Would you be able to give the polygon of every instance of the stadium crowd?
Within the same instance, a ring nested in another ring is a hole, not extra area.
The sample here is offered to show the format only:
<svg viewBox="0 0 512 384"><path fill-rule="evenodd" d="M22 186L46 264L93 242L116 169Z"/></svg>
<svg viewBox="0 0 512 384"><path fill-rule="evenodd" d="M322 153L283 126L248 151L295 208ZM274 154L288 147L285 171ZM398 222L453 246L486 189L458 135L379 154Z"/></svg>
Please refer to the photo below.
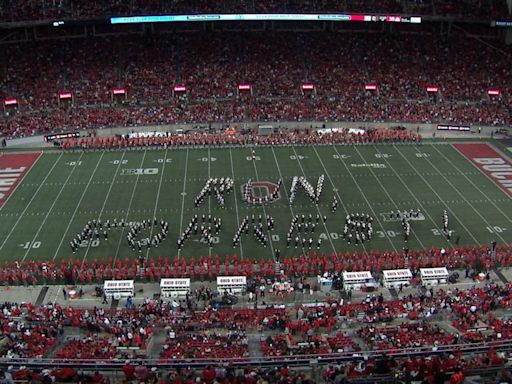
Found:
<svg viewBox="0 0 512 384"><path fill-rule="evenodd" d="M5 262L0 270L0 284L11 285L59 282L94 283L101 283L105 280L116 279L140 279L144 281L158 281L162 278L190 277L204 280L223 275L243 275L261 280L275 275L275 262L271 260L257 262L248 258L242 259L236 254L224 256L222 260L220 256L216 254L197 258L192 256L189 261L182 258L161 257L144 260L142 265L143 271L139 272L140 261L136 259L117 259L114 264L113 258L89 261L76 259L44 262L40 261ZM280 261L280 273L287 278L300 278L306 276L313 276L344 271L370 271L377 274L383 270L409 268L416 273L421 268L436 266L445 266L449 269L460 269L489 270L500 267L512 266L512 249L511 245L497 245L496 256L492 256L489 246L456 247L444 249L432 248L396 252L370 250L366 252L341 252L328 254L310 251L291 257L283 257Z"/></svg>
<svg viewBox="0 0 512 384"><path fill-rule="evenodd" d="M0 99L16 98L17 105L7 105L0 114L0 132L7 137L23 136L74 129L188 123L264 121L403 121L419 123L438 122L461 124L506 125L511 123L510 104L512 78L507 57L495 51L495 47L454 33L449 39L435 38L427 30L424 35L396 35L348 33L341 41L336 33L317 33L293 34L288 32L272 33L265 32L237 34L223 32L180 35L180 39L166 35L125 39L116 37L86 39L80 44L67 40L7 45L0 61L1 80ZM425 91L428 84L440 87L438 95L430 95ZM35 76L30 65L37 63L43 76ZM73 99L57 99L60 92L70 92ZM187 92L173 92L174 85L185 85ZM486 94L489 89L498 89L501 95L491 97ZM315 90L301 90L302 83L312 83ZM125 95L113 95L112 90L119 87L125 90ZM365 91L365 84L376 84L377 90ZM248 84L251 88L247 91L237 89L238 84ZM96 55L108 51L115 55Z"/></svg>
<svg viewBox="0 0 512 384"><path fill-rule="evenodd" d="M500 349L512 334L505 331L509 322L503 314L512 304L512 284L490 283L465 289L447 286L437 290L417 291L398 298L384 299L381 295L369 294L359 302L344 302L332 296L314 304L296 304L292 309L282 306L264 305L257 308L211 308L207 295L202 298L197 290L183 299L170 301L146 299L141 305L116 309L91 308L86 309L49 303L36 308L31 304L6 302L1 305L0 320L0 355L13 361L17 358L46 358L57 363L71 359L117 361L135 357L146 358L147 342L155 330L165 333L159 359L152 363L156 365L188 359L215 364L201 369L177 369L152 368L151 364L128 359L122 369L127 382L144 383L152 374L178 376L185 383L184 376L193 378L194 382L211 383L218 377L248 375L255 380L254 376L270 374L265 371L235 368L232 363L246 361L249 357L247 334L256 331L262 333L261 349L265 359L287 359L310 355L332 356L333 352L356 357L350 361L328 366L323 373L325 381L340 383L341 377L352 378L391 373L423 379L437 374L445 378L462 370L486 367L503 367L511 357ZM29 375L52 375L59 381L70 381L85 373L77 367L40 371L12 367L5 373L21 379ZM456 321L470 312L479 318L478 328L452 332L441 319ZM488 349L484 352L466 350L475 341L468 333L485 332ZM296 382L298 373L284 365L272 373L286 378L285 382ZM359 321L361 312L367 317L379 312L387 315L372 324ZM133 332L131 344L123 342L125 331ZM80 338L68 336L76 333L76 329L86 330L86 335ZM387 351L386 358L371 351ZM404 355L404 349L419 354ZM220 359L225 363L217 365L214 359ZM227 379L226 383L235 383L234 379ZM97 382L89 377L85 382ZM429 378L429 383L441 382ZM447 348L445 353L436 349ZM127 344L136 348L126 349Z"/></svg>
<svg viewBox="0 0 512 384"><path fill-rule="evenodd" d="M220 1L203 0L191 2L182 0L166 1L145 1L139 0L127 2L116 0L104 0L91 3L86 3L75 0L24 0L17 3L17 12L12 11L12 0L5 0L0 3L0 21L14 21L43 20L61 18L87 18L105 16L181 13L283 13L293 12L300 13L323 12L330 13L349 12L402 13L429 15L448 15L476 19L505 18L510 13L504 0L489 1L467 0L460 1L446 0L410 0L405 2L397 0L346 0L342 1L326 0L249 1L245 0L233 1L224 0Z"/></svg>

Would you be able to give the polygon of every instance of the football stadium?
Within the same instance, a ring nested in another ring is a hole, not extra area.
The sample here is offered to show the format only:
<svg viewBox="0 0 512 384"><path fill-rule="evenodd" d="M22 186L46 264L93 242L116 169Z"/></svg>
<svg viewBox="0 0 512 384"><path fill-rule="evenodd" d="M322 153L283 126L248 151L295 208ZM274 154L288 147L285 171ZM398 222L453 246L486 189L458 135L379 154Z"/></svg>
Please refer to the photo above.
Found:
<svg viewBox="0 0 512 384"><path fill-rule="evenodd" d="M81 2L73 0L0 0L0 324L0 379L2 383L260 383L512 383L512 2L508 0L306 0L266 1L146 0Z"/></svg>

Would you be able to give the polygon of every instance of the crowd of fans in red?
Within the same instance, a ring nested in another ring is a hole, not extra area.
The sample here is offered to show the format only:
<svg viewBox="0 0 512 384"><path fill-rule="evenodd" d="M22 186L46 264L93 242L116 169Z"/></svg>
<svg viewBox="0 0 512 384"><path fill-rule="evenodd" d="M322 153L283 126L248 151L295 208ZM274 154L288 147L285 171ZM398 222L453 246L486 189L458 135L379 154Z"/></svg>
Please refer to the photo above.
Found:
<svg viewBox="0 0 512 384"><path fill-rule="evenodd" d="M506 1L450 0L415 0L404 2L397 0L346 0L342 1L324 0L294 0L278 1L274 0L254 1L243 0L234 2L226 0L222 1L203 0L191 2L183 0L165 1L133 0L129 2L117 0L104 0L91 3L74 0L30 0L16 1L16 7L11 6L15 3L11 0L6 0L0 3L0 21L15 21L38 20L61 18L91 18L89 17L182 13L287 13L291 12L302 13L324 12L329 13L351 12L402 13L429 15L446 15L461 16L475 19L504 18L510 14L506 5Z"/></svg>
<svg viewBox="0 0 512 384"><path fill-rule="evenodd" d="M172 330L166 342L163 346L161 357L168 359L204 359L213 356L220 358L228 358L232 359L249 357L249 351L247 339L243 332L230 332L226 335L219 335L215 333L206 333L202 332L198 334L177 334Z"/></svg>
<svg viewBox="0 0 512 384"><path fill-rule="evenodd" d="M377 328L373 326L368 326L358 330L358 334L366 343L371 349L382 350L400 350L404 348L419 347L435 347L439 345L453 344L455 340L455 336L451 334L447 334L445 330L439 328L436 324L432 325L427 323L422 324L414 323L404 323L399 326L393 326Z"/></svg>
<svg viewBox="0 0 512 384"><path fill-rule="evenodd" d="M73 281L79 283L101 283L106 279L139 279L147 281L158 281L162 278L190 277L204 280L223 275L244 275L250 278L262 279L275 276L275 262L271 260L257 262L249 259L241 259L237 254L222 257L218 255L201 256L196 259L192 256L189 261L183 258L151 258L143 263L142 273L140 262L135 259L117 259L114 264L113 258L89 261L76 259L44 262L40 261L5 262L0 271L0 283L7 285L14 284L23 284L46 283L61 281ZM408 253L391 251L345 252L331 253L307 252L297 256L282 258L280 266L282 275L291 278L297 278L344 271L370 271L378 273L386 269L401 269L407 267L414 271L430 266L445 266L449 269L460 269L473 268L477 270L488 270L500 267L512 266L512 246L503 244L497 247L496 256L492 256L488 246L458 247L443 249L434 248L408 251Z"/></svg>
<svg viewBox="0 0 512 384"><path fill-rule="evenodd" d="M86 39L77 45L75 39L7 45L0 59L0 100L16 97L18 104L6 107L0 114L0 134L13 137L75 129L184 123L268 121L405 121L418 123L437 122L461 124L506 125L511 123L510 106L512 77L508 59L493 46L454 33L448 38L435 37L438 33L426 27L422 34L406 35L363 34L347 33L340 40L339 33L248 32L237 34L225 32L207 32L172 35L162 35ZM438 86L440 91L436 97L426 93L427 85ZM71 92L74 100L58 100L58 92ZM316 88L312 91L301 91L302 83L311 83ZM112 89L123 87L127 95L112 95ZM238 84L250 84L251 91L237 91ZM185 85L186 93L173 92L174 85ZM497 88L501 96L488 97L487 90ZM377 84L377 91L367 91L364 84ZM38 62L38 73L32 71L32 64Z"/></svg>
<svg viewBox="0 0 512 384"><path fill-rule="evenodd" d="M421 292L406 295L398 299L384 300L382 296L369 295L360 302L341 302L332 298L315 304L299 305L292 309L281 306L274 307L214 309L195 292L178 302L145 299L143 305L114 310L95 309L80 309L51 303L37 308L30 304L4 303L0 306L1 339L0 356L7 358L50 358L57 362L76 358L97 361L142 356L154 329L162 329L166 334L166 340L162 343L159 364L173 360L191 359L195 362L214 358L232 362L249 360L247 333L259 331L262 335L262 353L269 359L282 359L311 354L326 356L333 353L357 354L358 358L338 366L329 366L324 373L325 380L338 382L334 377L340 375L352 378L393 371L423 376L452 372L458 367L466 369L497 366L502 366L507 362L508 354L496 351L500 346L491 342L508 340L510 336L510 322L500 314L512 305L512 284L489 283L464 290L449 287L445 290ZM461 329L459 335L449 332L436 315L455 321L466 318L469 311L479 319L478 331ZM486 332L485 341L490 343L486 353L464 353L460 346L474 341L469 332ZM127 362L123 368L125 376L139 382L157 372L149 367ZM198 382L209 383L232 368L226 364L217 369L210 366L201 371L186 373L200 378ZM379 325L361 323L359 314L363 312L367 318L377 311L387 312L387 318L378 320ZM76 370L65 368L40 374L50 374L63 381L79 374ZM126 344L119 342L124 331L140 335L139 341ZM403 353L404 349L425 352L419 357L399 358L394 354ZM451 345L456 347L445 353L427 357L438 348ZM87 334L80 338L67 336L79 329L86 330ZM388 351L385 360L367 351ZM279 374L295 376L284 365ZM137 348L128 352L122 347L127 345ZM180 376L184 372L171 370L172 375ZM21 369L25 375L34 374L31 370ZM103 382L98 375L98 383Z"/></svg>

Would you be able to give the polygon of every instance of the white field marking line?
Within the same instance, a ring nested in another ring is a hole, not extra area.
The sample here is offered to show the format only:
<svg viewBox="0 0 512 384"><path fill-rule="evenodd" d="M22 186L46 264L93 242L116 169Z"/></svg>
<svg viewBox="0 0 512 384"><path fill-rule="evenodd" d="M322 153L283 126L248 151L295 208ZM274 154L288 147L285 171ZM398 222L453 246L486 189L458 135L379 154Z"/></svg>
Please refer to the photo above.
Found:
<svg viewBox="0 0 512 384"><path fill-rule="evenodd" d="M345 212L345 216L348 215L348 210L341 197L338 190L335 185L333 181L318 152L316 148L316 146L312 146L314 150L316 155L320 162L330 182L333 189L333 191L336 195L343 208ZM367 251L366 247L364 243L360 244L362 245L364 251L367 252ZM328 236L330 237L329 233Z"/></svg>
<svg viewBox="0 0 512 384"><path fill-rule="evenodd" d="M156 217L161 190L162 183L163 179L163 175L165 170L166 162L168 152L167 148L165 151L163 164L162 167L160 179L156 197L154 210L153 213L153 217L149 219L152 220ZM153 224L150 228L150 231L149 238L151 242L153 231L155 226L153 222ZM150 249L148 248L147 247L146 254L146 259L148 259Z"/></svg>
<svg viewBox="0 0 512 384"><path fill-rule="evenodd" d="M40 185L32 196L32 197L23 210L19 216L17 220L4 240L0 247L0 251L1 251L12 234L29 207L43 186L55 167L62 157L63 153L62 151L61 153L51 168L47 173Z"/></svg>
<svg viewBox="0 0 512 384"><path fill-rule="evenodd" d="M396 210L399 210L399 208L395 201L384 186L379 178L371 167L369 167L370 172L375 179L378 183ZM423 243L415 231L412 231L412 232L414 236L417 240L419 244L422 249L426 249ZM364 158L359 150L357 145L353 146L363 162L366 162Z"/></svg>
<svg viewBox="0 0 512 384"><path fill-rule="evenodd" d="M208 145L208 179L212 178L211 177L211 155L210 148ZM208 212L210 216L211 214L211 198L212 198L211 194L209 194L208 199ZM208 252L210 258L211 256L212 247L208 245Z"/></svg>
<svg viewBox="0 0 512 384"><path fill-rule="evenodd" d="M3 204L0 208L0 213L4 206L8 203L8 202L11 197L22 183L25 178L26 178L33 168L35 168L36 164L42 156L43 154L43 152L39 152L38 151L39 155L30 168L25 174L12 191L4 202Z"/></svg>
<svg viewBox="0 0 512 384"><path fill-rule="evenodd" d="M178 237L179 235L180 237L183 232L182 228L183 228L184 205L185 201L186 187L187 180L188 164L189 150L187 147L186 154L185 168L183 181L182 200L181 208L180 225L180 229ZM177 256L179 260L181 249L178 249L178 252Z"/></svg>
<svg viewBox="0 0 512 384"><path fill-rule="evenodd" d="M22 263L25 259L32 248L32 244L35 242L48 218L55 205L59 199L61 195L69 180L74 173L80 163L83 156L84 152L82 152L79 157L68 176L67 176L66 180L60 189L52 204L48 210L42 222L39 227L22 259Z"/></svg>
<svg viewBox="0 0 512 384"><path fill-rule="evenodd" d="M53 286L57 288L56 291L55 297L54 298L52 302L54 306L58 298L59 292L61 292L62 285L58 285L60 286Z"/></svg>
<svg viewBox="0 0 512 384"><path fill-rule="evenodd" d="M330 243L332 248L337 256L338 252L335 246L331 237L330 232L327 227L326 223L323 219L323 216L317 204L315 204L316 209L321 218L322 223L326 232L326 235L329 240ZM300 160L295 148L295 146L291 146L294 152L296 160L297 161L302 172L304 177L306 177L306 174L303 168Z"/></svg>
<svg viewBox="0 0 512 384"><path fill-rule="evenodd" d="M125 226L123 226L121 231L121 235L119 239L116 251L113 262L114 267L118 256L121 244L123 240L124 231L126 227L126 223L128 219L133 201L133 200L140 176L140 172L138 175L137 173L137 178L133 188L131 196L128 207L126 211L126 215L124 220L125 222ZM144 152L139 168L142 168L144 163L145 158L148 150L144 150Z"/></svg>
<svg viewBox="0 0 512 384"><path fill-rule="evenodd" d="M273 147L272 145L271 148L280 177L282 180L282 175L278 161ZM295 213L292 207L292 204L288 203L288 206L292 217L292 221L295 216ZM282 186L284 186L284 189L287 201L289 202L289 197L286 185L285 184L283 180ZM301 248L304 255L307 252L301 244ZM330 238L329 234L326 235ZM323 218L322 221L323 223ZM324 225L325 227L325 222Z"/></svg>
<svg viewBox="0 0 512 384"><path fill-rule="evenodd" d="M61 240L55 253L52 259L53 260L55 260L60 249L69 230L71 225L74 220L79 207L82 202L85 195L97 170L99 165L100 164L105 152L103 151L91 175L85 188L84 188L80 198L78 202L75 207L75 209L69 221L66 229L64 233L61 237Z"/></svg>
<svg viewBox="0 0 512 384"><path fill-rule="evenodd" d="M431 186L426 180L417 170L417 169L393 143L393 145L394 149L399 153L408 164L413 168L423 181L437 197L439 201L443 204L452 215L461 225L464 229L469 235L474 240L475 244L479 244L479 242L475 237L471 231L469 231L469 230L459 218L450 208L437 192Z"/></svg>
<svg viewBox="0 0 512 384"><path fill-rule="evenodd" d="M275 262L276 261L275 257L275 253L273 245L270 231L267 231L268 235L268 238L271 252L272 258L274 261ZM255 172L257 182L259 182L259 178L257 169L256 165L256 161L252 161ZM263 204L260 206L263 208L263 212L266 219L267 216L266 210L264 204ZM251 146L250 149L252 151L255 149Z"/></svg>
<svg viewBox="0 0 512 384"><path fill-rule="evenodd" d="M357 182L349 168L345 163L341 157L335 145L332 143L332 147L338 156L338 160L342 163L358 189L361 195L364 199L368 207L371 211L376 221L380 227L385 236L388 240L390 244L394 251L398 253L397 249L391 239L388 235L378 216L372 207L368 199Z"/></svg>
<svg viewBox="0 0 512 384"><path fill-rule="evenodd" d="M123 162L125 154L126 154L126 150L124 150L113 177L103 203L102 207L99 212L98 219L101 219L105 207L108 199L110 195L115 180L118 174L120 168ZM90 250L92 241L90 241L88 246L81 264L80 271L81 272L85 261L87 257Z"/></svg>
<svg viewBox="0 0 512 384"><path fill-rule="evenodd" d="M235 202L235 206L237 222L237 226L239 229L240 225L240 220L238 206L237 196L238 192L237 188L233 185L233 191ZM232 152L231 148L229 148L229 152L230 158L233 181L235 180L234 167L233 161ZM244 258L243 255L242 238L243 237L240 237L239 246L240 250L241 260L245 259Z"/></svg>
<svg viewBox="0 0 512 384"><path fill-rule="evenodd" d="M505 212L495 204L495 202L486 195L469 177L468 179L466 172L462 172L452 161L451 165L462 175L468 180L470 184L482 194L498 211L502 213L502 214L508 221L512 223L512 219L508 216L507 216ZM453 147L464 159L468 160L468 158L461 153L456 147L452 145L452 149ZM486 176L488 180L489 179L485 173L483 171L476 167L471 163L470 163L473 167L478 169L482 175ZM449 160L439 149L434 147L448 162ZM493 180L491 180L494 184L495 184ZM500 187L499 189L503 192Z"/></svg>
<svg viewBox="0 0 512 384"><path fill-rule="evenodd" d="M480 212L473 207L473 206L467 199L453 184L446 176L442 175L441 174L442 177L452 188L473 210L488 226L492 226ZM439 172L438 168L432 163L428 157L423 158L438 172ZM498 237L506 244L508 244L508 242L497 232L495 232Z"/></svg>
<svg viewBox="0 0 512 384"><path fill-rule="evenodd" d="M430 214L428 210L425 209L421 202L416 196L405 182L400 175L389 162L385 157L381 157L386 163L388 166L395 174L408 191L428 217L434 226L435 229L438 226ZM381 152L376 145L373 145L375 149L380 154ZM449 240L445 237L443 236L447 243L451 244ZM412 224L411 226L411 230L413 228ZM422 246L424 249L423 245Z"/></svg>

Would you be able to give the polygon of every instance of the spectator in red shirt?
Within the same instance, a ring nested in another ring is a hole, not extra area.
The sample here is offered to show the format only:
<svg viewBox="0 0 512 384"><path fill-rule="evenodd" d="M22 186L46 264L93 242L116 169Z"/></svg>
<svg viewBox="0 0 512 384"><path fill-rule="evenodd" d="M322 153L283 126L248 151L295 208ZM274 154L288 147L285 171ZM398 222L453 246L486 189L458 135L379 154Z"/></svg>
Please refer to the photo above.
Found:
<svg viewBox="0 0 512 384"><path fill-rule="evenodd" d="M138 381L145 380L148 375L148 371L146 367L140 362L135 368L134 372L135 376L135 377Z"/></svg>
<svg viewBox="0 0 512 384"><path fill-rule="evenodd" d="M134 377L135 372L135 368L134 365L131 364L129 360L126 360L125 364L122 369L126 379L128 380L132 380Z"/></svg>
<svg viewBox="0 0 512 384"><path fill-rule="evenodd" d="M97 371L95 371L95 372L91 379L91 383L94 384L103 384L104 382L104 377Z"/></svg>
<svg viewBox="0 0 512 384"><path fill-rule="evenodd" d="M452 384L462 384L464 381L464 375L461 369L460 368L456 368L455 372L451 375L449 383Z"/></svg>
<svg viewBox="0 0 512 384"><path fill-rule="evenodd" d="M212 384L216 377L216 374L215 369L214 369L210 366L205 367L202 374L203 380L208 384Z"/></svg>

